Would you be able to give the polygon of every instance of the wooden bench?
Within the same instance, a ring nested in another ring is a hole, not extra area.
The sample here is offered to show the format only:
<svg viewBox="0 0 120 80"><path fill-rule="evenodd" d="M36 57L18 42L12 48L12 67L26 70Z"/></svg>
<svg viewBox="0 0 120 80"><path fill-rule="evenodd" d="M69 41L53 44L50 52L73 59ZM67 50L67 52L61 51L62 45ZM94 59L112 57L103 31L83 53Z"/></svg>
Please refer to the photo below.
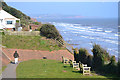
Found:
<svg viewBox="0 0 120 80"><path fill-rule="evenodd" d="M79 67L79 63L73 63L73 68L77 69L77 70L81 69Z"/></svg>
<svg viewBox="0 0 120 80"><path fill-rule="evenodd" d="M87 64L82 64L82 67L87 67Z"/></svg>
<svg viewBox="0 0 120 80"><path fill-rule="evenodd" d="M77 62L75 61L70 60L69 62L71 67L73 67L73 64Z"/></svg>
<svg viewBox="0 0 120 80"><path fill-rule="evenodd" d="M65 64L69 64L69 59L62 56L62 62Z"/></svg>
<svg viewBox="0 0 120 80"><path fill-rule="evenodd" d="M72 61L72 64L76 63L76 61Z"/></svg>
<svg viewBox="0 0 120 80"><path fill-rule="evenodd" d="M90 71L91 67L87 67L87 64L80 64L80 68L82 72L83 70L83 75L90 75Z"/></svg>
<svg viewBox="0 0 120 80"><path fill-rule="evenodd" d="M91 67L83 67L83 75L90 75L90 71Z"/></svg>

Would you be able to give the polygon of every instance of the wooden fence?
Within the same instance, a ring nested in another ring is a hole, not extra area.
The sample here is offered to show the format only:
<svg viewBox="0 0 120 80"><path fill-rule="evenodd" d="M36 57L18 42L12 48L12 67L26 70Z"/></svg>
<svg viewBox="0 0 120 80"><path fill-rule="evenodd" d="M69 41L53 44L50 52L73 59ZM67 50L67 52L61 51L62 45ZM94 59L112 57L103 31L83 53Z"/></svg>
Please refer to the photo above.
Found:
<svg viewBox="0 0 120 80"><path fill-rule="evenodd" d="M30 31L32 32L28 31L4 31L4 34L7 35L17 35L30 36L40 36L40 31Z"/></svg>

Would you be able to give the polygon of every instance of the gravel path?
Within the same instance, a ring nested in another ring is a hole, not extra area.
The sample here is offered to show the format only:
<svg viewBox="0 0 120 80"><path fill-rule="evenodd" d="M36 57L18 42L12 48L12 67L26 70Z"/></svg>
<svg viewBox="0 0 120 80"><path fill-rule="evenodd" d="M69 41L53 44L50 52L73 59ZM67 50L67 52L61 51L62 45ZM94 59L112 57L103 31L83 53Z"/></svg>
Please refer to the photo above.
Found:
<svg viewBox="0 0 120 80"><path fill-rule="evenodd" d="M16 78L16 68L19 63L17 64L10 63L10 65L9 63L7 67L2 73L2 78Z"/></svg>

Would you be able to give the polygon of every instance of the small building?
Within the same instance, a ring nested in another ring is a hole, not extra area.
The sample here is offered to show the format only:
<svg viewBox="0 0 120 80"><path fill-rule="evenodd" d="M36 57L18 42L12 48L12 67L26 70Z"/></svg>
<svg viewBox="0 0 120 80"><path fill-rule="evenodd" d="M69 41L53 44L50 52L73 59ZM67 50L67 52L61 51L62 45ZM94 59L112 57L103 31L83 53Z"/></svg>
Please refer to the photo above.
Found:
<svg viewBox="0 0 120 80"><path fill-rule="evenodd" d="M33 31L38 29L40 26L41 25L30 24L28 25L32 27L31 28Z"/></svg>
<svg viewBox="0 0 120 80"><path fill-rule="evenodd" d="M13 16L7 12L2 9L2 7L0 7L0 29L4 29L15 30L20 26L20 19L17 18Z"/></svg>

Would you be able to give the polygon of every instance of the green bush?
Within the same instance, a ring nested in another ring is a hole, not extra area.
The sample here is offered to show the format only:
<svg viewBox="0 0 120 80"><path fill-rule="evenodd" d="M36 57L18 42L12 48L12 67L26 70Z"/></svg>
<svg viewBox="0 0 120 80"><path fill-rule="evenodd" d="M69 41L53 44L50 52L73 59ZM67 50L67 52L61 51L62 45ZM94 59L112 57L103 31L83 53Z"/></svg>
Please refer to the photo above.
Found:
<svg viewBox="0 0 120 80"><path fill-rule="evenodd" d="M92 56L91 56L89 52L88 54L88 51L84 48L80 48L79 51L79 58L81 62L81 63L86 64L89 66L92 66Z"/></svg>
<svg viewBox="0 0 120 80"><path fill-rule="evenodd" d="M93 67L92 62L93 64L93 56L92 55L88 55L87 60L87 62L88 66Z"/></svg>
<svg viewBox="0 0 120 80"><path fill-rule="evenodd" d="M118 62L118 75L120 75L120 59Z"/></svg>
<svg viewBox="0 0 120 80"><path fill-rule="evenodd" d="M112 56L110 60L110 65L116 65L116 60L115 56Z"/></svg>
<svg viewBox="0 0 120 80"><path fill-rule="evenodd" d="M80 61L81 63L86 64L87 64L87 65L92 67L92 59L93 57L89 54L87 50L83 48L80 48L78 51L77 47L75 50L74 48L74 58L77 63Z"/></svg>
<svg viewBox="0 0 120 80"><path fill-rule="evenodd" d="M104 67L102 71L104 71L104 73L106 73L115 74L113 75L117 74L117 70L118 72L117 67L117 63L115 57L116 56L112 56L110 60L110 63L106 65L104 65Z"/></svg>
<svg viewBox="0 0 120 80"><path fill-rule="evenodd" d="M43 24L40 29L40 31L41 35L46 37L49 38L58 40L62 43L60 44L65 44L63 42L63 38L62 37L59 33L57 29L56 29L54 25L48 24Z"/></svg>
<svg viewBox="0 0 120 80"><path fill-rule="evenodd" d="M93 55L93 65L94 69L101 69L104 65L104 63L109 61L110 59L109 53L104 49L99 46L101 45L94 44L93 47L93 51L92 49Z"/></svg>
<svg viewBox="0 0 120 80"><path fill-rule="evenodd" d="M39 25L39 22L34 22L35 25Z"/></svg>
<svg viewBox="0 0 120 80"><path fill-rule="evenodd" d="M31 25L30 28L31 29L32 29Z"/></svg>
<svg viewBox="0 0 120 80"><path fill-rule="evenodd" d="M74 59L78 64L79 60L79 51L76 47L74 50Z"/></svg>

